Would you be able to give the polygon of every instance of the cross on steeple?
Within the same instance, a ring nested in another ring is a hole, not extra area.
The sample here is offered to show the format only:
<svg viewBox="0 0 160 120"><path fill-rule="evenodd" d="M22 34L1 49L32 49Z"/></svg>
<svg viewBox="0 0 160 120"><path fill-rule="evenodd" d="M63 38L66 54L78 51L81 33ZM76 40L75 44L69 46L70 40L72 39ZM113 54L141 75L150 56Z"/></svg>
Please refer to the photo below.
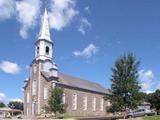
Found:
<svg viewBox="0 0 160 120"><path fill-rule="evenodd" d="M44 0L44 4L46 9L48 8L48 0Z"/></svg>

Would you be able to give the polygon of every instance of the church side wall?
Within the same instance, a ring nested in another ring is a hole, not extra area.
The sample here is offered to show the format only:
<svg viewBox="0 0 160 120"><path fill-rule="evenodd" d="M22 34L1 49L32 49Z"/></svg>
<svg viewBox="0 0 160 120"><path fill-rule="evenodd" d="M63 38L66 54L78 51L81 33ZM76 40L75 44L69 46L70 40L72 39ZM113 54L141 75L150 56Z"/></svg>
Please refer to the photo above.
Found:
<svg viewBox="0 0 160 120"><path fill-rule="evenodd" d="M65 101L67 105L67 110L66 114L71 115L97 115L102 116L107 115L106 111L106 107L107 103L108 102L104 101L103 106L103 112L101 109L101 100L103 99L104 95L88 92L86 92L78 90L66 88L64 88L65 97ZM72 99L74 94L78 95L77 96L77 109L75 110L72 109ZM84 97L87 96L87 110L84 110L83 100L83 96ZM96 109L94 112L93 107L93 99L96 98Z"/></svg>
<svg viewBox="0 0 160 120"><path fill-rule="evenodd" d="M67 106L65 115L93 115L102 116L107 115L106 109L107 103L108 102L104 101L103 106L103 112L101 109L101 100L103 99L104 95L96 93L84 91L67 87L63 87L61 86L64 90L65 98L65 102ZM39 91L41 95L41 102L40 106L41 110L41 113L43 113L43 108L45 105L46 104L47 106L47 103L49 96L50 93L49 92L50 89L52 84L53 84L50 80L50 82L46 80L45 79L42 75L41 78L41 90ZM73 95L76 94L77 96L77 109L75 110L72 109L72 105ZM87 110L84 110L83 96L84 97L87 96ZM48 96L47 99L44 99L44 87L48 88L48 94L47 92ZM96 98L96 109L94 112L93 107L93 99Z"/></svg>

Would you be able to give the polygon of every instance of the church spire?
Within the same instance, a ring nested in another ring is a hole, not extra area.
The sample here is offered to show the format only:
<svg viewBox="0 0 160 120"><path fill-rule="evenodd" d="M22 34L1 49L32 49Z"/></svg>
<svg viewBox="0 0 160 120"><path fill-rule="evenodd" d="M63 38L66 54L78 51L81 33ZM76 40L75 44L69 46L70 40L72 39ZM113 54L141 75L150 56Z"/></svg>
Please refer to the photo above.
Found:
<svg viewBox="0 0 160 120"><path fill-rule="evenodd" d="M39 35L38 34L38 39L35 44L35 56L36 60L48 60L52 61L52 53L53 43L50 36L49 24L48 17L47 9L45 7L44 14L42 17L41 25Z"/></svg>
<svg viewBox="0 0 160 120"><path fill-rule="evenodd" d="M42 39L47 40L51 42L50 33L49 26L48 15L46 7L44 13L44 14L42 19L40 31L38 38L38 40Z"/></svg>

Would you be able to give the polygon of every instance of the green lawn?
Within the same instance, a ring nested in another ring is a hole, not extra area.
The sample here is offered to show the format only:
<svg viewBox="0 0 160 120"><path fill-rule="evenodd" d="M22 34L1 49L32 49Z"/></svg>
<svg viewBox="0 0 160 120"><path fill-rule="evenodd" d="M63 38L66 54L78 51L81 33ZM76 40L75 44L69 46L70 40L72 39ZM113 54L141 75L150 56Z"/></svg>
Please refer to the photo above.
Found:
<svg viewBox="0 0 160 120"><path fill-rule="evenodd" d="M148 117L144 117L143 120L160 120L160 116L146 116Z"/></svg>

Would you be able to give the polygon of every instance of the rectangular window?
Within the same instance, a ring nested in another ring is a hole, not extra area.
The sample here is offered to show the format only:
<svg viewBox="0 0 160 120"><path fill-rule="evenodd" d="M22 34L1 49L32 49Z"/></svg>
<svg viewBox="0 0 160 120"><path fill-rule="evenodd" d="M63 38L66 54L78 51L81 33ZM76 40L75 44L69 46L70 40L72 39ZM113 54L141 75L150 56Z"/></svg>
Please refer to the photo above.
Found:
<svg viewBox="0 0 160 120"><path fill-rule="evenodd" d="M105 100L101 99L100 104L100 110L103 111L104 107L104 101Z"/></svg>
<svg viewBox="0 0 160 120"><path fill-rule="evenodd" d="M110 101L107 101L107 107L110 107L111 105Z"/></svg>
<svg viewBox="0 0 160 120"><path fill-rule="evenodd" d="M96 98L94 96L92 103L93 107L93 111L96 111Z"/></svg>
<svg viewBox="0 0 160 120"><path fill-rule="evenodd" d="M28 92L27 94L27 103L29 103L30 99L29 101L30 98L28 97L30 97Z"/></svg>
<svg viewBox="0 0 160 120"><path fill-rule="evenodd" d="M48 95L48 88L46 87L44 87L44 99L47 99Z"/></svg>
<svg viewBox="0 0 160 120"><path fill-rule="evenodd" d="M72 97L72 110L77 110L77 95L75 93Z"/></svg>
<svg viewBox="0 0 160 120"><path fill-rule="evenodd" d="M32 95L36 95L36 91L37 87L36 80L33 80L32 87Z"/></svg>
<svg viewBox="0 0 160 120"><path fill-rule="evenodd" d="M84 97L83 98L83 110L87 110L87 96L86 96Z"/></svg>
<svg viewBox="0 0 160 120"><path fill-rule="evenodd" d="M65 93L63 93L62 100L64 105L66 102L65 98L66 99L65 97Z"/></svg>

